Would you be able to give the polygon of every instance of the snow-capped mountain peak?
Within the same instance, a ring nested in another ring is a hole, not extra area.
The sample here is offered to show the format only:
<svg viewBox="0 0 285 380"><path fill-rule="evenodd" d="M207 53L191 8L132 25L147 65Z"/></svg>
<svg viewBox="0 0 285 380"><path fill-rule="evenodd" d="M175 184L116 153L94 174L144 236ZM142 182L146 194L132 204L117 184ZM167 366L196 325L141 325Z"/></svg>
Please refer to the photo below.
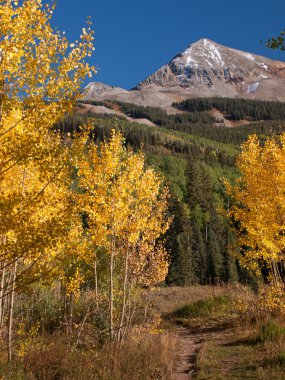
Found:
<svg viewBox="0 0 285 380"><path fill-rule="evenodd" d="M163 86L174 84L186 88L193 89L197 92L204 92L208 90L207 96L211 96L220 87L230 83L238 84L253 83L263 80L269 79L269 72L273 76L280 75L285 79L285 64L249 53L223 46L207 38L204 38L192 44L183 52L175 57L155 73L139 84L139 89L153 83ZM236 89L237 95L247 92L247 86L243 89L241 85ZM231 92L225 91L225 96L232 96ZM256 90L259 87L255 86Z"/></svg>
<svg viewBox="0 0 285 380"><path fill-rule="evenodd" d="M238 97L285 101L285 63L221 45L207 38L203 38L189 45L185 51L177 55L170 61L140 83L131 92L121 89L100 84L95 84L86 89L87 98L95 97L99 99L114 99L131 102L142 105L170 106L173 101L178 101L189 97L206 96Z"/></svg>

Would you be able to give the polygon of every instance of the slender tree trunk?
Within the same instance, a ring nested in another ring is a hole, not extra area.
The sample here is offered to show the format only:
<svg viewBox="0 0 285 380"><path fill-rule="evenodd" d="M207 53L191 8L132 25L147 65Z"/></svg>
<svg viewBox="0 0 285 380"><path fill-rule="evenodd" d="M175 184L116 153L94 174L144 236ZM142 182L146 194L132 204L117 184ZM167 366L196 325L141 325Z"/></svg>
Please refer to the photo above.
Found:
<svg viewBox="0 0 285 380"><path fill-rule="evenodd" d="M127 310L125 326L126 326L124 331L127 332L130 327L132 311L131 308L132 307L131 302L131 284L129 284L129 286L127 290L127 296L128 300L127 305L128 310Z"/></svg>
<svg viewBox="0 0 285 380"><path fill-rule="evenodd" d="M96 307L98 308L99 304L98 306L98 282L97 265L97 255L95 251L94 258L94 279L95 291Z"/></svg>
<svg viewBox="0 0 285 380"><path fill-rule="evenodd" d="M126 327L126 331L131 328L134 316L137 308L135 302L132 306L132 301L131 284L128 290L129 295L128 296L129 300L128 301L128 305L129 309L128 314L128 318Z"/></svg>
<svg viewBox="0 0 285 380"><path fill-rule="evenodd" d="M2 120L3 110L3 106L5 91L5 84L4 80L1 80L0 83L0 128L2 128ZM2 57L0 53L0 65L2 61Z"/></svg>
<svg viewBox="0 0 285 380"><path fill-rule="evenodd" d="M5 259L4 259L1 261L2 265L1 273L0 292L0 328L1 330L3 326L4 314L4 292L5 278L6 270L5 263ZM7 237L5 236L6 235L2 236L2 243L4 247L7 241Z"/></svg>
<svg viewBox="0 0 285 380"><path fill-rule="evenodd" d="M68 337L68 342L70 348L71 346L72 328L73 326L73 313L74 297L72 293L70 293L68 299L69 299L68 306L68 317L67 321Z"/></svg>
<svg viewBox="0 0 285 380"><path fill-rule="evenodd" d="M7 313L9 299L8 295L4 295L4 292L7 289L9 282L8 283L6 279L4 282L4 287L3 294L4 296L2 302L3 300L2 309L2 318L0 327L1 331L5 323L5 316ZM6 273L6 278L8 277ZM6 281L6 284L5 283Z"/></svg>
<svg viewBox="0 0 285 380"><path fill-rule="evenodd" d="M67 294L66 289L67 288L63 287L63 293L64 311L63 309L64 313L64 324L65 322L67 337L69 333L68 324L68 307L67 302L68 304L67 298Z"/></svg>
<svg viewBox="0 0 285 380"><path fill-rule="evenodd" d="M2 329L4 316L4 293L5 275L5 261L3 261L1 273L0 293L0 329Z"/></svg>
<svg viewBox="0 0 285 380"><path fill-rule="evenodd" d="M123 336L123 328L125 316L126 308L126 297L128 278L128 271L129 253L129 248L128 246L125 258L124 278L123 289L123 301L121 317L120 323L118 336L118 340L120 340Z"/></svg>
<svg viewBox="0 0 285 380"><path fill-rule="evenodd" d="M14 306L15 286L17 267L17 261L16 259L13 265L11 280L10 301L9 309L8 322L8 359L11 364L13 357L13 312Z"/></svg>
<svg viewBox="0 0 285 380"><path fill-rule="evenodd" d="M110 338L113 339L113 332L114 334L113 327L113 302L114 294L113 296L114 290L113 274L114 260L114 254L113 249L110 255L110 296L109 294L110 300Z"/></svg>
<svg viewBox="0 0 285 380"><path fill-rule="evenodd" d="M74 297L73 293L71 293L69 299L70 297L69 312L69 325L70 331L72 330L73 322L73 313L74 301Z"/></svg>

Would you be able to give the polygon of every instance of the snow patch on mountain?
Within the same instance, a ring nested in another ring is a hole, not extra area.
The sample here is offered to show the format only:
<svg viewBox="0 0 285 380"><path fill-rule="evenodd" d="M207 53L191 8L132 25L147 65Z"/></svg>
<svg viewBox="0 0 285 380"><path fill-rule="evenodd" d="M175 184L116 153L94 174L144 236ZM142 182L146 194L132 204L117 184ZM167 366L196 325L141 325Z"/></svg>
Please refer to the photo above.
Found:
<svg viewBox="0 0 285 380"><path fill-rule="evenodd" d="M244 52L240 52L241 54L249 60L255 62L255 60L254 56L250 53Z"/></svg>
<svg viewBox="0 0 285 380"><path fill-rule="evenodd" d="M203 43L206 49L205 48L203 56L207 55L215 62L223 67L225 66L225 63L222 58L218 46L217 46L209 40L205 39L203 39Z"/></svg>
<svg viewBox="0 0 285 380"><path fill-rule="evenodd" d="M268 66L262 62L260 62L259 65L260 67L267 71L268 71Z"/></svg>
<svg viewBox="0 0 285 380"><path fill-rule="evenodd" d="M255 83L248 84L247 89L247 94L254 93L256 93L257 89L258 88L260 84L259 82L255 82Z"/></svg>

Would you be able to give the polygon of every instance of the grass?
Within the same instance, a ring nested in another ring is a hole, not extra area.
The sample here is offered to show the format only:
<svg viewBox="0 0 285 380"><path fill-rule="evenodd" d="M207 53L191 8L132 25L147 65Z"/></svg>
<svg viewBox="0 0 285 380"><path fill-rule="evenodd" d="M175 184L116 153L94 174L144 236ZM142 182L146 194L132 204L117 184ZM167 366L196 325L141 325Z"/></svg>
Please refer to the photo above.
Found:
<svg viewBox="0 0 285 380"><path fill-rule="evenodd" d="M269 321L264 324L260 328L257 340L260 342L264 343L269 341L270 342L285 340L285 327L281 326L281 325L274 321Z"/></svg>
<svg viewBox="0 0 285 380"><path fill-rule="evenodd" d="M198 287L161 289L159 294L154 297L161 310L167 311L168 320L181 324L189 329L192 340L201 341L198 351L195 380L254 379L268 380L266 379L283 380L285 371L285 333L284 320L269 320L265 322L259 319L251 320L237 319L238 315L235 310L234 303L237 295L252 304L257 301L254 293L241 287Z"/></svg>
<svg viewBox="0 0 285 380"><path fill-rule="evenodd" d="M197 358L197 371L196 380L251 379L256 379L265 380L269 379L280 380L284 380L285 366L285 328L282 321L274 320L270 320L265 323L257 323L249 325L230 327L223 329L218 329L218 325L213 325L212 334L208 334L206 341L202 346Z"/></svg>
<svg viewBox="0 0 285 380"><path fill-rule="evenodd" d="M197 360L197 374L196 379L199 380L246 379L270 379L279 380L284 379L285 363L284 345L270 342L270 344L260 344L254 339L255 331L253 331L246 337L239 331L233 331L227 335L223 333L206 342L200 351Z"/></svg>
<svg viewBox="0 0 285 380"><path fill-rule="evenodd" d="M196 286L177 287L179 286L165 287L158 287L153 289L148 295L152 303L157 310L164 315L168 315L178 309L190 303L196 302L200 300L206 300L213 297L225 296L231 291L230 287L224 286L220 286L194 285Z"/></svg>
<svg viewBox="0 0 285 380"><path fill-rule="evenodd" d="M231 302L229 298L225 296L215 296L217 297L212 297L205 300L199 300L195 302L186 305L182 307L175 310L171 315L175 318L189 318L208 317L212 316L223 315L230 312L231 308Z"/></svg>

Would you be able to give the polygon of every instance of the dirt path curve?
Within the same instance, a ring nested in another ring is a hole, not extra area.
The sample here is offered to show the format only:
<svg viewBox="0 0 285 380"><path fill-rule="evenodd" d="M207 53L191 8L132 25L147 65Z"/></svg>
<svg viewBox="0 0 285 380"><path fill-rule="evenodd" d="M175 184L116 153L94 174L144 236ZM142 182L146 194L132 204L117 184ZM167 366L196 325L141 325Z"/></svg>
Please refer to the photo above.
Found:
<svg viewBox="0 0 285 380"><path fill-rule="evenodd" d="M231 333L232 329L230 326L230 322L222 319L220 320L209 320L200 326L189 328L179 325L176 326L175 330L178 338L179 354L179 359L178 364L172 375L171 380L192 380L197 369L196 366L197 356L204 342L211 341L224 340Z"/></svg>
<svg viewBox="0 0 285 380"><path fill-rule="evenodd" d="M193 378L193 373L195 373L196 359L199 351L201 347L202 342L204 339L198 335L191 332L191 330L182 326L177 326L176 331L178 337L179 351L179 363L177 367L173 373L171 380L188 380Z"/></svg>

